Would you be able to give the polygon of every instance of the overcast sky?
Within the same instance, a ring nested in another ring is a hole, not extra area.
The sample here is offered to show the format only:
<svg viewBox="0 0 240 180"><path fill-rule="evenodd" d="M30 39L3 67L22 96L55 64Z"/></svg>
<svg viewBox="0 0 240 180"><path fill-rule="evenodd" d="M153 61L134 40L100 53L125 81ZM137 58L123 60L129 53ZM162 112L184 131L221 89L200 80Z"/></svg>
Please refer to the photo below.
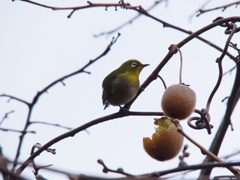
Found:
<svg viewBox="0 0 240 180"><path fill-rule="evenodd" d="M101 84L105 76L113 70L117 68L125 61L134 58L151 65L143 70L140 76L140 83L145 80L166 55L171 44L176 44L189 35L167 27L163 28L162 24L147 17L142 16L118 31L111 34L95 37L93 36L113 29L121 25L137 15L135 11L109 7L106 12L104 7L93 8L76 11L71 18L66 18L71 11L63 10L55 11L24 2L6 0L0 2L0 52L0 94L4 93L31 102L36 93L57 79L81 68L90 60L95 58L103 52L113 37L117 37L117 33L121 32L121 35L108 54L86 69L92 74L81 73L64 80L65 86L60 83L54 86L46 93L41 96L33 111L31 121L39 121L59 124L66 127L75 128L99 117L105 116L118 111L118 107L111 106L104 111L101 98L102 89ZM133 174L140 174L169 169L177 167L179 161L177 157L172 160L164 162L159 162L153 159L145 153L142 143L142 138L151 136L154 132L153 117L141 117L136 116L122 118L96 125L72 137L55 144L51 147L56 149L56 156L44 151L36 160L37 165L47 165L52 164L53 168L79 174L109 177L115 177L120 176L112 173L102 174L102 166L97 163L97 159L102 159L109 168L116 169L121 166L126 172ZM196 92L197 98L196 110L206 107L206 102L216 82L218 75L218 69L215 61L222 53L198 40L193 40L181 48L183 55L183 82L189 85ZM231 7L222 12L221 10L211 12L195 17L196 11L208 2L205 8L210 8L230 2L226 1L203 1L178 1L171 0L161 3L149 12L158 18L187 30L195 31L209 24L218 16L228 17L239 15L239 8ZM230 94L235 75L235 70L231 73L224 76L220 88L214 97L210 108L211 122L214 126L212 134L208 135L206 130L194 130L189 127L186 120L182 121L182 126L187 133L206 148L209 148L226 109L226 102L220 102ZM35 124L30 126L28 130L36 131L36 134L26 134L19 159L21 163L28 158L32 146L36 143L44 144L68 130L42 124ZM131 110L136 111L153 111L162 112L160 103L164 87L159 79L150 84L132 105ZM8 103L8 98L0 98L0 120L6 112L15 111L1 124L1 128L8 128L20 130L24 127L28 111L25 104L12 100ZM221 148L220 157L227 155L239 150L239 104L232 117L234 128L233 132L229 130ZM19 133L0 131L0 143L4 154L10 161L14 160L16 150L19 140ZM176 54L163 69L160 74L168 85L178 84L179 64L179 54ZM223 48L228 36L224 34L224 28L218 27L203 34L203 37ZM201 163L205 156L201 154L200 150L185 139L183 144L189 144L190 157L185 160L189 165ZM87 1L77 1L36 1L48 5L62 7L68 7L86 5ZM147 10L155 1L136 1L130 0L131 5L140 5ZM66 176L40 171L43 176L48 179L66 179ZM232 68L235 64L226 56L223 61L224 73ZM228 170L220 168L214 171L212 176L230 174ZM26 177L33 178L32 169L28 168L21 174ZM197 177L199 172L187 174L188 179ZM233 37L233 43L238 43L239 33ZM231 53L236 56L236 51L229 49ZM240 160L238 156L230 160Z"/></svg>

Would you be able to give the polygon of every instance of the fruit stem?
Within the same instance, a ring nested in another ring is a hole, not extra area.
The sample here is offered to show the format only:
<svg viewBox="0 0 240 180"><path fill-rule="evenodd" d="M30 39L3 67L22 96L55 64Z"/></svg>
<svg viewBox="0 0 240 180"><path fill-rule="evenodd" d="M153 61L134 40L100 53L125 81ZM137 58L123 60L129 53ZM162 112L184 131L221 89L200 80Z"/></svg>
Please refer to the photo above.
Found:
<svg viewBox="0 0 240 180"><path fill-rule="evenodd" d="M182 72L183 60L182 53L180 49L178 47L178 51L180 55L180 65L179 78L179 84L182 84Z"/></svg>

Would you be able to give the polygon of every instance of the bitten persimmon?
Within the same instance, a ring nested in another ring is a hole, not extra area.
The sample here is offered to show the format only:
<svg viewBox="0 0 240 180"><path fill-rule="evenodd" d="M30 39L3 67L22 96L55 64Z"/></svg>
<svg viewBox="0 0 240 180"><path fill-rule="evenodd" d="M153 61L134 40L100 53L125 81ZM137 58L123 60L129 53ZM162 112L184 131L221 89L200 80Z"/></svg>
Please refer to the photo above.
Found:
<svg viewBox="0 0 240 180"><path fill-rule="evenodd" d="M177 129L176 125L170 119L166 117L163 117L159 119L153 119L156 121L153 123L157 125L155 134L152 134L152 138L146 137L143 138L143 144L144 148L148 155L149 155L153 158L160 161L164 161L169 160L177 156L177 155L181 149L183 142L183 135L178 132Z"/></svg>

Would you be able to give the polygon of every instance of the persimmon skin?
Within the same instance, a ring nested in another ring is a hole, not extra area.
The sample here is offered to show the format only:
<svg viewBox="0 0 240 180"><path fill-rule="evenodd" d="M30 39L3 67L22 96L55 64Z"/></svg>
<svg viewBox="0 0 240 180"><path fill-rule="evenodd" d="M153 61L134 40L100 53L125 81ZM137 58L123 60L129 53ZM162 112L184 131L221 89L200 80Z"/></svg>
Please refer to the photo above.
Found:
<svg viewBox="0 0 240 180"><path fill-rule="evenodd" d="M170 119L166 117L163 117L159 119L153 119L156 121L153 123L159 126L156 128L156 132L152 134L152 138L146 137L143 138L143 145L146 152L149 155L153 158L159 161L164 161L169 160L177 156L183 144L183 135L178 132L176 127L174 123Z"/></svg>
<svg viewBox="0 0 240 180"><path fill-rule="evenodd" d="M194 91L192 89L185 85L181 84L174 84L176 85L169 86L165 91L162 97L161 105L164 113L166 116L171 118L176 119L182 120L185 119L190 116L193 112L195 108L196 100L196 95Z"/></svg>

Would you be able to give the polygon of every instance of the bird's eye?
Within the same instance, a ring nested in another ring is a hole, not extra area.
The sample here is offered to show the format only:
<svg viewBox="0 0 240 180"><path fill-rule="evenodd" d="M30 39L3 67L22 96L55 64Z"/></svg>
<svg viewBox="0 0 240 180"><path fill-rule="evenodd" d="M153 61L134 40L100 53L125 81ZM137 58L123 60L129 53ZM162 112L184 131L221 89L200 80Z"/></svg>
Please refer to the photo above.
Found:
<svg viewBox="0 0 240 180"><path fill-rule="evenodd" d="M130 65L134 68L137 67L138 64L135 62L134 62Z"/></svg>

